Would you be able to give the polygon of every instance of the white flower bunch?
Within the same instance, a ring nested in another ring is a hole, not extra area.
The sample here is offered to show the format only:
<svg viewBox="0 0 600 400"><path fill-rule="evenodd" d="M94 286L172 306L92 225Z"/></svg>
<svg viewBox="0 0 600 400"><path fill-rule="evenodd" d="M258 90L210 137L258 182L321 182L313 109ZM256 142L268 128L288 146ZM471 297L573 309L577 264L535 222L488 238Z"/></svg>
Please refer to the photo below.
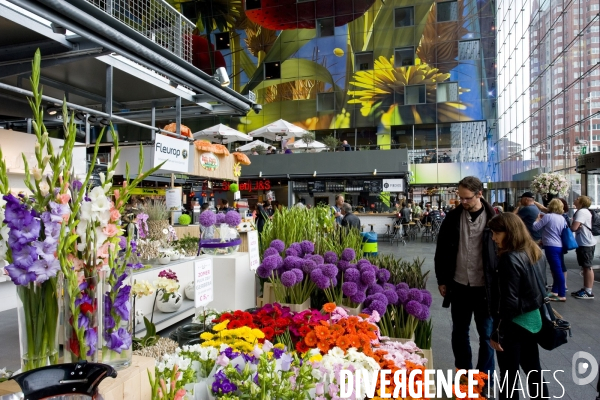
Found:
<svg viewBox="0 0 600 400"><path fill-rule="evenodd" d="M146 296L152 295L155 291L155 288L150 282L146 280L141 280L143 281L136 281L132 287L131 291L132 295L133 295L140 298Z"/></svg>
<svg viewBox="0 0 600 400"><path fill-rule="evenodd" d="M160 362L156 366L159 372L163 373L167 369L172 371L177 364L179 370L184 371L191 367L192 359L181 356L177 353L174 354L164 354Z"/></svg>
<svg viewBox="0 0 600 400"><path fill-rule="evenodd" d="M161 290L165 292L166 293L174 293L178 291L179 287L179 283L175 280L162 277L161 277L154 281L154 286L157 290Z"/></svg>
<svg viewBox="0 0 600 400"><path fill-rule="evenodd" d="M531 187L532 191L539 194L544 195L550 194L564 196L566 195L569 189L569 183L567 179L564 175L557 173L542 173L534 178Z"/></svg>

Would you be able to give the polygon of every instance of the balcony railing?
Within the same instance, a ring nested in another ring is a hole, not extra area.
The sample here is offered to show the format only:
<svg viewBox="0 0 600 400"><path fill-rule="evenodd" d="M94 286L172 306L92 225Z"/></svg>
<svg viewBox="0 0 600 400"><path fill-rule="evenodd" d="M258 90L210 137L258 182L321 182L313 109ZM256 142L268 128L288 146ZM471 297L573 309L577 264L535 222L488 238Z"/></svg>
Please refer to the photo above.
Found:
<svg viewBox="0 0 600 400"><path fill-rule="evenodd" d="M107 14L120 21L187 62L191 63L192 57L192 40L191 35L195 25L163 0L85 0Z"/></svg>

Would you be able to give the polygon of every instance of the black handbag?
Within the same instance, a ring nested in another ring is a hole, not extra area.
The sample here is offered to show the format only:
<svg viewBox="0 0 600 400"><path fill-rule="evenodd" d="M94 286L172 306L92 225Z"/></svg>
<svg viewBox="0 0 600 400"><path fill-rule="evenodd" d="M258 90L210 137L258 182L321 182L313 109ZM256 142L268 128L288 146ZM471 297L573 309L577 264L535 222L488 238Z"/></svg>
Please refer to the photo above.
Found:
<svg viewBox="0 0 600 400"><path fill-rule="evenodd" d="M542 321L542 328L535 336L538 344L545 350L552 350L568 342L567 335L572 338L570 323L562 319L562 317L558 318L555 312L551 306L549 298L546 295L546 291L541 279L538 269L536 265L532 265L539 288L544 298L544 302L540 308L540 312Z"/></svg>

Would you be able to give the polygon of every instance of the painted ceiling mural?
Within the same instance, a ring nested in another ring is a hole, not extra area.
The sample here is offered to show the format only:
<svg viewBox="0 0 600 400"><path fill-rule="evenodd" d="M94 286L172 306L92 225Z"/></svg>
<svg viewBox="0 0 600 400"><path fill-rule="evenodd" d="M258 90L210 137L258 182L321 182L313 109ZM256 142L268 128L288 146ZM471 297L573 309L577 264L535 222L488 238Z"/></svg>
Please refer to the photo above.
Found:
<svg viewBox="0 0 600 400"><path fill-rule="evenodd" d="M233 89L242 93L253 91L264 108L259 114L252 113L238 121L237 129L247 132L282 118L310 130L363 127L377 127L379 133L386 133L395 125L482 120L483 116L481 92L485 92L481 54L478 44L474 55L462 55L458 40L480 39L479 16L481 0L458 0L449 12L454 16L448 22L438 22L439 3L429 0L326 0L310 1L288 0L200 0L190 1L170 0L171 4L196 23L193 51L194 65L207 72L224 65L231 79ZM411 85L425 85L423 104L404 105L405 88ZM458 82L457 93L448 101L438 103L438 83ZM413 6L410 26L399 28L395 9ZM396 60L399 48L414 48L413 55L407 63ZM214 47L220 33L228 33L229 47L218 51ZM331 108L317 107L317 97L323 93L330 93ZM389 143L389 135L378 135L379 144ZM276 79L264 79L272 74L272 67L280 74ZM364 64L358 59L365 54L371 61ZM334 23L324 28L319 23L330 20Z"/></svg>

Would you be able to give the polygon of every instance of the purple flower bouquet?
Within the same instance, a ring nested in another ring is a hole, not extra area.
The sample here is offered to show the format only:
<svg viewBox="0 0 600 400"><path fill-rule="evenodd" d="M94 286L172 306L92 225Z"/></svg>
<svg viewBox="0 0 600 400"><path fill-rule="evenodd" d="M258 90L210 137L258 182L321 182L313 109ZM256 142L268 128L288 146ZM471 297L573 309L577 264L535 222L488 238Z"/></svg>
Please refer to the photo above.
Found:
<svg viewBox="0 0 600 400"><path fill-rule="evenodd" d="M379 323L382 335L397 338L412 338L414 334L419 321L427 321L430 317L430 307L432 303L432 297L429 291L425 289L409 288L408 284L402 282L395 286L390 285L388 290L383 291L389 302L388 313L384 315Z"/></svg>
<svg viewBox="0 0 600 400"><path fill-rule="evenodd" d="M203 228L200 242L200 246L203 253L214 255L227 255L237 252L241 244L241 240L238 232L236 228L241 222L241 216L236 210L229 211L225 214L220 213L216 214L210 210L206 210L200 214L199 221Z"/></svg>

